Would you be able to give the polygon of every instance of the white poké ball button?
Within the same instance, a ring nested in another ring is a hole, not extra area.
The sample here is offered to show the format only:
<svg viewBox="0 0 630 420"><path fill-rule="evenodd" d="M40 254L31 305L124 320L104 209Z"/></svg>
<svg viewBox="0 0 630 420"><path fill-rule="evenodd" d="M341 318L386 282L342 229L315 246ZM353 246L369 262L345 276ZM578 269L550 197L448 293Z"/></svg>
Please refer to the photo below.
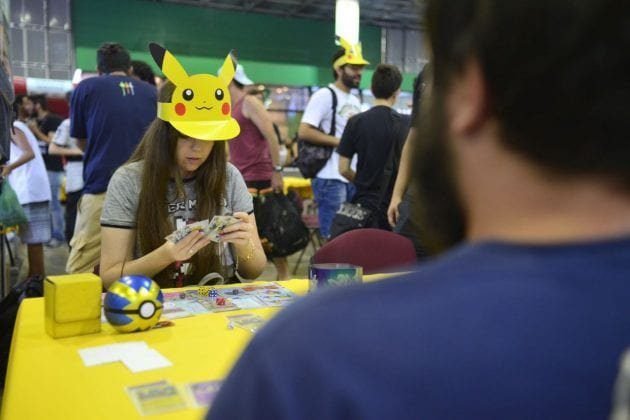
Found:
<svg viewBox="0 0 630 420"><path fill-rule="evenodd" d="M145 302L143 303L142 303L139 309L140 316L145 319L147 319L151 317L157 311L153 302Z"/></svg>

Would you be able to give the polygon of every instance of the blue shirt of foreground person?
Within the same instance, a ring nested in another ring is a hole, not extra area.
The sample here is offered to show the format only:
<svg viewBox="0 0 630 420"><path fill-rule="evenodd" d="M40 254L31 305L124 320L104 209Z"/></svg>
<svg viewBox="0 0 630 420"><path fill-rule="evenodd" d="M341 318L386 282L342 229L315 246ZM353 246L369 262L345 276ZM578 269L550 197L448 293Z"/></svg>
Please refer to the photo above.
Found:
<svg viewBox="0 0 630 420"><path fill-rule="evenodd" d="M421 207L416 213L424 229L425 242L437 250L450 250L403 278L315 294L283 311L253 339L224 384L208 415L209 419L506 419L603 419L609 416L619 358L630 343L630 90L620 88L630 86L630 3L608 0L506 2L501 0L429 0L425 9L433 73L422 117L414 168Z"/></svg>

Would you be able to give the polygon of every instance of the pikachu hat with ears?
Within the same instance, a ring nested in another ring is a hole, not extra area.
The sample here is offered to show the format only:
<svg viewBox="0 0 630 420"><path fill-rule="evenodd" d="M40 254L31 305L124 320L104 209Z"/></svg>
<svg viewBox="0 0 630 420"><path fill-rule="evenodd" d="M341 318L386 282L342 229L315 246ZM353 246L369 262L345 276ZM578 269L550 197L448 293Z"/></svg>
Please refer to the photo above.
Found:
<svg viewBox="0 0 630 420"><path fill-rule="evenodd" d="M240 132L240 128L236 120L231 117L231 101L228 86L234 75L237 63L230 53L226 58L218 77L208 74L198 74L189 76L179 62L168 50L157 44L151 43L149 47L152 56L164 74L175 86L171 102L158 102L158 118L168 122L181 133L195 139L213 141L229 140L237 136Z"/></svg>
<svg viewBox="0 0 630 420"><path fill-rule="evenodd" d="M347 40L339 36L336 36L336 40L339 45L345 50L345 54L337 59L333 64L333 67L335 70L346 64L358 65L362 65L364 66L370 63L362 57L362 47L360 42L354 45L350 44Z"/></svg>

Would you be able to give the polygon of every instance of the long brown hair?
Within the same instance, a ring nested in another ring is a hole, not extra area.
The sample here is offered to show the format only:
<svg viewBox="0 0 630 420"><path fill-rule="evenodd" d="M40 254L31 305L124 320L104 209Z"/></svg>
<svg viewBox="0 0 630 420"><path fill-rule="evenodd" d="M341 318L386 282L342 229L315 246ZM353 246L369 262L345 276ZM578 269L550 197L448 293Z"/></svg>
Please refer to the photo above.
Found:
<svg viewBox="0 0 630 420"><path fill-rule="evenodd" d="M175 190L179 198L185 198L185 191L182 178L176 162L176 147L178 139L188 137L178 132L170 123L156 118L149 127L130 159L129 162L143 162L143 169L137 214L137 230L138 244L143 255L153 251L164 243L165 237L175 229L169 218L167 204L172 197L167 197L168 183L174 181L176 186ZM222 204L226 197L226 152L223 142L219 142L213 147L209 156L196 172L195 181L196 203L196 214L199 221L221 213ZM188 262L193 265L186 283L196 282L207 273L214 271L222 273L216 244L212 243L195 254ZM163 287L173 287L174 268L170 266L155 276L155 280ZM159 94L159 102L170 102L175 87L170 81L161 87Z"/></svg>

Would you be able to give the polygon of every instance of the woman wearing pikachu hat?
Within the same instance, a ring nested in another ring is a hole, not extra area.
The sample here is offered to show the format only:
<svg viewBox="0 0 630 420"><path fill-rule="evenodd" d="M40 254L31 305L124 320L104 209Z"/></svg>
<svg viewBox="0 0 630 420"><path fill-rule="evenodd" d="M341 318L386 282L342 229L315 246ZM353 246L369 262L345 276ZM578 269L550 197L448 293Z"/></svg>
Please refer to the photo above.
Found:
<svg viewBox="0 0 630 420"><path fill-rule="evenodd" d="M225 141L236 137L241 129L232 117L228 85L233 77L236 62L229 54L218 77L208 74L189 75L173 55L158 44L150 44L151 54L169 81L162 86L158 96L158 116L149 127L140 144L128 162L116 171L109 184L101 219L102 243L100 274L106 287L125 274L143 274L153 278L163 287L175 287L198 283L219 274L224 278L218 282L234 281L237 277L255 279L264 269L266 259L257 232L251 197L238 170L226 161ZM178 242L164 239L173 231L193 222L209 219L216 215L233 215L238 221L222 229L218 243L212 242L203 231L194 230Z"/></svg>

